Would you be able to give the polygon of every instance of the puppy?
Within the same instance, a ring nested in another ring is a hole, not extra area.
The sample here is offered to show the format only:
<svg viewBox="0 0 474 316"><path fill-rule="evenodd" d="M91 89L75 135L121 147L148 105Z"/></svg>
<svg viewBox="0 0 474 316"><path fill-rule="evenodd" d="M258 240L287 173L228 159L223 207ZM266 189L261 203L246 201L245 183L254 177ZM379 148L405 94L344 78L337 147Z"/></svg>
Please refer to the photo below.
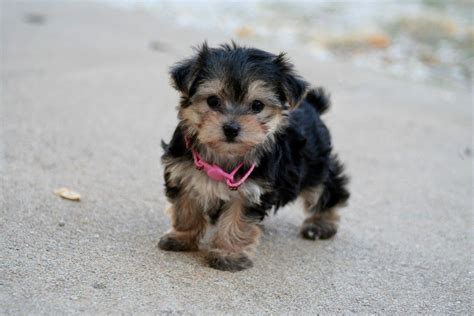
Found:
<svg viewBox="0 0 474 316"><path fill-rule="evenodd" d="M251 259L262 233L259 224L272 208L277 209L301 196L308 216L301 229L301 237L312 240L329 238L336 234L338 221L337 208L344 205L350 196L346 187L348 179L343 172L343 166L332 152L330 133L319 116L329 109L329 98L322 88L310 89L308 83L298 76L284 54L275 55L258 49L242 47L233 44L212 48L204 44L197 49L196 55L173 66L170 73L173 85L180 93L179 122L169 144L163 143L164 153L162 159L167 197L170 203L169 212L172 222L172 229L159 240L159 248L171 251L196 251L201 238L210 224L217 226L207 257L210 266L219 270L238 271L253 266Z"/></svg>

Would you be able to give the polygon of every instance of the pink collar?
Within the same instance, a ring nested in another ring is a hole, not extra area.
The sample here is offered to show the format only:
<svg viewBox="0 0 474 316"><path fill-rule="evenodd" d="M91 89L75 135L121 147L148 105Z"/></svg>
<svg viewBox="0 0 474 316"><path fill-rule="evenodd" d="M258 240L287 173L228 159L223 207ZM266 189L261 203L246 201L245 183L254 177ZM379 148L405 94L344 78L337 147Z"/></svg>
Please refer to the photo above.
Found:
<svg viewBox="0 0 474 316"><path fill-rule="evenodd" d="M244 164L244 163L239 164L232 172L228 173L223 170L223 169L216 165L212 165L204 161L201 157L198 152L193 149L190 145L189 139L185 136L186 147L191 149L195 165L198 170L202 170L206 173L208 177L216 181L225 181L230 190L237 190L247 179L253 171L256 166L254 162L245 174L237 181L234 180L234 176L238 171Z"/></svg>

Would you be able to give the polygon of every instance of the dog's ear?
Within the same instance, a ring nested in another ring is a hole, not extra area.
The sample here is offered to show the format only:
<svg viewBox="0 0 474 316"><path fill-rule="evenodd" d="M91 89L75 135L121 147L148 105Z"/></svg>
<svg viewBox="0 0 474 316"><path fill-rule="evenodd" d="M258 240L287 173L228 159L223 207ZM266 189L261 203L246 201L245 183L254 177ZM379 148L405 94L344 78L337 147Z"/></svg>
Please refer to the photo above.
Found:
<svg viewBox="0 0 474 316"><path fill-rule="evenodd" d="M279 67L282 74L281 87L288 103L290 106L290 108L296 108L303 99L306 94L309 84L300 77L294 72L294 67L288 60L285 53L281 53L274 59L274 63Z"/></svg>
<svg viewBox="0 0 474 316"><path fill-rule="evenodd" d="M189 97L189 91L201 68L207 55L209 54L209 47L205 41L200 47L195 48L196 53L193 57L184 60L178 63L171 67L170 72L173 87L184 95Z"/></svg>

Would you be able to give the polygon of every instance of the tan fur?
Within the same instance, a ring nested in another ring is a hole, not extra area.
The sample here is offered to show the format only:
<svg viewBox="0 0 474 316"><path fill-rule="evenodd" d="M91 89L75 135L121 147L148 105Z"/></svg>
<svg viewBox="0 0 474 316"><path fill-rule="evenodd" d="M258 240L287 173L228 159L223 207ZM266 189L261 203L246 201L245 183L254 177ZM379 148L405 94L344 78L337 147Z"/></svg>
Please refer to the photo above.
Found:
<svg viewBox="0 0 474 316"><path fill-rule="evenodd" d="M331 224L337 227L340 217L338 213L337 208L332 208L334 209L327 210L323 212L318 212L314 213L304 221L305 224L308 223L326 222Z"/></svg>
<svg viewBox="0 0 474 316"><path fill-rule="evenodd" d="M337 231L339 221L340 217L337 211L338 207L333 208L328 210L321 210L319 205L320 199L324 189L322 185L316 187L308 189L302 192L300 196L303 198L305 210L309 216L304 221L302 230L305 230L306 226L311 224L320 225L322 233L323 229L327 232L329 227L335 231Z"/></svg>
<svg viewBox="0 0 474 316"><path fill-rule="evenodd" d="M220 143L224 141L224 136L222 131L222 127L225 122L225 117L218 112L214 111L207 111L202 117L202 124L199 130L198 137L199 141L203 144L207 145L214 149L218 149Z"/></svg>
<svg viewBox="0 0 474 316"><path fill-rule="evenodd" d="M272 155L291 131L283 131L289 124L289 111L301 101L307 83L296 74L284 55L268 55L245 49L241 50L233 43L213 50L203 43L197 56L179 63L171 69L174 86L182 92L178 116L180 121L171 143L162 159L165 167L166 195L172 204L169 210L173 226L172 230L160 239L158 245L162 250L183 251L197 248L198 242L205 232L209 222L216 225L215 233L212 237L207 260L210 267L230 271L238 271L251 267L253 263L250 257L254 254L262 232L258 224L267 212L267 203L274 203L276 207L287 202L285 198L274 197L271 190L279 190L286 182L287 174L275 174L263 175L269 162L266 155ZM337 232L338 215L335 209L321 209L321 194L324 190L320 187L307 190L301 193L306 209L310 214L301 230L302 237L309 239L329 239ZM228 173L241 165L240 176L256 166L255 172L235 191L227 186L226 182L212 180L213 174L206 168L210 177L202 170L197 170L191 157L197 158L196 151L208 165L217 165ZM272 71L273 75L266 78L267 71ZM341 184L346 179L341 175ZM246 59L241 53L249 54ZM266 180L273 177L278 181Z"/></svg>
<svg viewBox="0 0 474 316"><path fill-rule="evenodd" d="M223 96L224 90L224 85L222 81L217 79L213 80L208 80L204 82L200 85L198 90L191 100L194 103L199 102L206 99L208 96L215 95L222 97L226 96L224 94Z"/></svg>
<svg viewBox="0 0 474 316"><path fill-rule="evenodd" d="M278 129L286 125L285 118L286 118L283 114L281 110L273 108L272 113L265 118L265 122L266 132L267 134L271 134L275 133Z"/></svg>
<svg viewBox="0 0 474 316"><path fill-rule="evenodd" d="M259 100L264 103L268 105L275 105L279 103L279 101L274 92L267 86L265 82L260 80L257 80L250 83L248 87L248 91L246 96L246 100L248 104L255 100Z"/></svg>
<svg viewBox="0 0 474 316"><path fill-rule="evenodd" d="M287 113L280 105L278 98L272 89L263 82L258 80L250 83L246 94L239 105L234 103L229 99L230 94L225 90L225 86L219 79L202 83L190 101L191 105L179 109L179 117L187 128L187 133L196 136L201 145L199 152L205 161L216 164L229 171L245 160L248 164L258 162L260 152L273 145L275 132L287 125ZM264 184L248 180L236 191L231 191L225 183L212 180L204 173L196 169L192 161L164 161L166 171L169 175L168 181L181 188L179 196L170 209L173 226L170 235L182 242L193 245L197 243L206 229L206 215L220 208L222 212L217 225L217 231L212 240L210 253L216 258L233 258L237 261L252 254L257 246L261 231L254 221L244 216L245 205L258 204L261 196L267 189ZM233 143L227 142L223 130L223 125L228 122L237 122L242 130ZM207 97L216 95L220 100L222 108L218 110L211 109L207 103ZM252 113L251 104L255 99L264 103L266 107L259 113Z"/></svg>
<svg viewBox="0 0 474 316"><path fill-rule="evenodd" d="M316 187L304 190L300 195L302 198L304 202L305 211L308 213L313 212L317 207L320 198L323 191L323 187L324 186L320 185Z"/></svg>
<svg viewBox="0 0 474 316"><path fill-rule="evenodd" d="M254 181L247 181L236 191L229 190L226 184L209 179L207 175L195 168L193 163L189 161L178 162L164 160L165 168L169 175L169 181L182 187L182 192L177 200L167 209L172 220L173 228L168 235L173 237L196 248L199 240L205 232L207 225L206 215L224 202L223 213L219 221L215 247L224 246L226 252L240 248L248 248L250 241L238 242L248 234L253 241L259 237L254 231L253 225L243 221L243 201L253 204L259 203L260 197L266 191L264 186Z"/></svg>
<svg viewBox="0 0 474 316"><path fill-rule="evenodd" d="M255 204L260 201L260 197L265 191L264 185L251 180L246 181L237 191L230 190L225 183L212 180L206 174L201 171L196 169L192 161L184 161L180 162L170 161L171 162L164 161L166 171L170 173L169 181L182 187L186 195L199 206L199 211L204 213L211 209L216 207L220 201L226 202L240 198Z"/></svg>
<svg viewBox="0 0 474 316"><path fill-rule="evenodd" d="M196 209L196 205L191 201L185 197L181 197L167 210L171 216L172 224L172 229L167 235L187 245L187 249L197 249L199 240L204 234L208 223L202 213Z"/></svg>
<svg viewBox="0 0 474 316"><path fill-rule="evenodd" d="M258 144L263 143L267 135L267 129L264 124L260 121L256 115L243 115L238 118L237 122L239 123L242 128L241 132L239 136L239 140L244 144L246 148L246 152Z"/></svg>
<svg viewBox="0 0 474 316"><path fill-rule="evenodd" d="M210 111L205 100L200 102L187 107L179 109L178 117L185 122L187 126L192 127L196 132L202 123L203 117L206 113Z"/></svg>
<svg viewBox="0 0 474 316"><path fill-rule="evenodd" d="M205 158L219 157L226 161L241 160L244 156L248 160L250 152L253 156L257 145L262 145L281 127L285 126L285 111L281 109L277 96L261 79L250 83L248 91L241 104L234 104L229 101L229 94L225 90L225 86L220 80L211 80L203 83L191 100L191 105L180 109L179 118L184 121L190 133L195 134L201 144L208 146L210 151L215 151L215 156L210 152L200 154L210 154ZM235 143L227 143L221 126L230 121L237 121L242 129ZM226 108L226 114L210 109L207 103L207 98L212 95L216 95L221 100L222 106ZM266 105L262 112L257 114L251 113L251 103L255 100L259 100Z"/></svg>
<svg viewBox="0 0 474 316"><path fill-rule="evenodd" d="M217 252L224 256L238 256L242 254L249 256L253 254L259 242L259 238L261 234L261 230L255 223L245 218L243 213L244 209L243 202L239 199L231 203L218 222L218 229L212 241L211 245L212 247L211 252Z"/></svg>

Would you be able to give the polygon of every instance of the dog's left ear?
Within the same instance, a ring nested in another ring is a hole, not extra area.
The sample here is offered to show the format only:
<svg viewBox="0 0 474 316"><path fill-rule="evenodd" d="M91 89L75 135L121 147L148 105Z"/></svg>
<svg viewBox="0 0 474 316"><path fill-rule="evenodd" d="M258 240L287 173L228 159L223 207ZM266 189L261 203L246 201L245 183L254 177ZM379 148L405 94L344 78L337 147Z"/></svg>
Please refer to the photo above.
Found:
<svg viewBox="0 0 474 316"><path fill-rule="evenodd" d="M195 48L197 53L192 57L184 60L172 66L170 70L170 74L173 86L185 96L189 96L190 89L201 68L204 61L210 50L206 42L199 47Z"/></svg>
<svg viewBox="0 0 474 316"><path fill-rule="evenodd" d="M309 84L296 74L293 66L288 60L285 53L281 53L274 59L274 63L280 68L282 75L281 87L290 107L291 108L296 108L303 99L306 94Z"/></svg>

